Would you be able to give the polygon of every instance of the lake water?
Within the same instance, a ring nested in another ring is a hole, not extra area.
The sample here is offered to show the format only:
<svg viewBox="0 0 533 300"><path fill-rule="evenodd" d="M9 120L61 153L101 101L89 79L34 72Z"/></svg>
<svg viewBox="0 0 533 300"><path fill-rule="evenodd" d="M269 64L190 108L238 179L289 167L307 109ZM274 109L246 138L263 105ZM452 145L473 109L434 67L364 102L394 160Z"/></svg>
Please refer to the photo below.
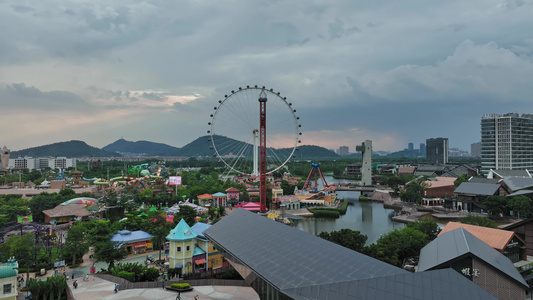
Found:
<svg viewBox="0 0 533 300"><path fill-rule="evenodd" d="M338 192L336 197L346 199L350 202L346 214L337 219L323 218L308 218L297 221L296 228L317 236L320 232L327 231L327 232L336 231L346 228L359 231L368 236L367 245L373 243L378 240L380 236L397 228L403 228L405 224L394 222L390 218L394 214L394 210L384 208L382 203L374 202L358 202L359 192ZM343 182L354 182L347 180L335 180L330 176L324 176L327 184Z"/></svg>

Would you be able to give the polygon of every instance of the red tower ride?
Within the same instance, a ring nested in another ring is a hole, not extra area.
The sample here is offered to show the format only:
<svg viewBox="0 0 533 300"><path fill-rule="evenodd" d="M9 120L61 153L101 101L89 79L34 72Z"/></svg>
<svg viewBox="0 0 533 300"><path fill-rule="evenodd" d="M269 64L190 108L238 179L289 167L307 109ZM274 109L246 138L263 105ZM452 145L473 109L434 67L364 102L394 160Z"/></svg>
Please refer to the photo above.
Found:
<svg viewBox="0 0 533 300"><path fill-rule="evenodd" d="M266 105L267 99L266 94L263 89L259 96L258 100L260 105L260 129L259 136L260 142L259 146L260 156L260 171L259 169L260 177L260 213L266 213L266 157Z"/></svg>

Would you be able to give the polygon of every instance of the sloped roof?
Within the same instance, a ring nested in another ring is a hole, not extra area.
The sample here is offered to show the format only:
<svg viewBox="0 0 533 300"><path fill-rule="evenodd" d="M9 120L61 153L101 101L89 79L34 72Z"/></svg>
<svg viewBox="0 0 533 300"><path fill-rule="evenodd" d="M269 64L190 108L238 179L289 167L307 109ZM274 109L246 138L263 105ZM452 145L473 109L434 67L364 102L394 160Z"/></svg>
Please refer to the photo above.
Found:
<svg viewBox="0 0 533 300"><path fill-rule="evenodd" d="M501 181L501 179L495 178L487 178L473 177L467 182L476 183L495 184Z"/></svg>
<svg viewBox="0 0 533 300"><path fill-rule="evenodd" d="M227 193L230 192L240 192L240 190L238 190L238 189L234 187L231 187L225 190Z"/></svg>
<svg viewBox="0 0 533 300"><path fill-rule="evenodd" d="M210 194L209 194L205 193L207 194L198 195L197 198L200 199L212 199L212 195Z"/></svg>
<svg viewBox="0 0 533 300"><path fill-rule="evenodd" d="M471 254L495 268L518 283L528 288L528 285L509 259L463 228L458 228L440 235L421 250L418 267L418 271L426 271L443 265L461 256Z"/></svg>
<svg viewBox="0 0 533 300"><path fill-rule="evenodd" d="M193 253L193 256L201 255L206 253L205 251L198 246L196 246Z"/></svg>
<svg viewBox="0 0 533 300"><path fill-rule="evenodd" d="M533 187L533 178L525 177L504 177L503 181L511 191L516 191Z"/></svg>
<svg viewBox="0 0 533 300"><path fill-rule="evenodd" d="M191 228L184 220L185 219L181 219L174 229L171 230L170 234L166 236L166 239L172 241L183 241L193 239L197 237L197 235Z"/></svg>
<svg viewBox="0 0 533 300"><path fill-rule="evenodd" d="M210 227L212 226L210 225L205 223L197 222L191 228L194 233L199 237L205 239L207 239L206 238L203 233L204 231Z"/></svg>
<svg viewBox="0 0 533 300"><path fill-rule="evenodd" d="M42 212L49 217L52 218L71 216L83 217L92 215L91 211L87 210L85 204L71 204L61 205L61 204L52 209L47 210L43 210Z"/></svg>
<svg viewBox="0 0 533 300"><path fill-rule="evenodd" d="M149 233L142 231L130 231L132 232L125 230L121 231L118 231L118 233L112 236L111 241L117 242L128 243L138 242L143 241L149 240L153 237Z"/></svg>
<svg viewBox="0 0 533 300"><path fill-rule="evenodd" d="M437 188L447 186L453 186L456 179L457 178L449 177L436 177L435 180L428 180L425 182L429 184L428 188Z"/></svg>
<svg viewBox="0 0 533 300"><path fill-rule="evenodd" d="M15 265L8 265L4 266L0 266L0 279L3 279L17 276L17 273L15 269Z"/></svg>
<svg viewBox="0 0 533 300"><path fill-rule="evenodd" d="M528 195L533 194L533 190L523 189L525 190L520 190L516 192L506 195L506 197L512 197L522 195Z"/></svg>
<svg viewBox="0 0 533 300"><path fill-rule="evenodd" d="M528 170L508 170L500 169L494 170L492 169L489 171L497 175L502 178L507 177L531 177L530 172L529 174Z"/></svg>
<svg viewBox="0 0 533 300"><path fill-rule="evenodd" d="M492 295L454 271L441 270L414 274L357 252L322 239L302 231L239 208L205 231L204 235L219 246L241 264L252 270L255 274L289 297L295 299L412 299L419 295L421 299L495 299ZM366 295L358 298L353 295Z"/></svg>
<svg viewBox="0 0 533 300"><path fill-rule="evenodd" d="M226 197L226 194L224 193L218 192L212 195L214 197Z"/></svg>
<svg viewBox="0 0 533 300"><path fill-rule="evenodd" d="M458 228L463 228L493 248L502 251L513 237L516 234L512 231L510 231L492 228L461 223L457 222L448 222L446 226L442 230L439 234L440 235L446 232L454 230Z"/></svg>
<svg viewBox="0 0 533 300"><path fill-rule="evenodd" d="M497 184L475 183L471 182L463 182L455 189L454 193L461 194L470 194L488 196L495 195L501 185Z"/></svg>

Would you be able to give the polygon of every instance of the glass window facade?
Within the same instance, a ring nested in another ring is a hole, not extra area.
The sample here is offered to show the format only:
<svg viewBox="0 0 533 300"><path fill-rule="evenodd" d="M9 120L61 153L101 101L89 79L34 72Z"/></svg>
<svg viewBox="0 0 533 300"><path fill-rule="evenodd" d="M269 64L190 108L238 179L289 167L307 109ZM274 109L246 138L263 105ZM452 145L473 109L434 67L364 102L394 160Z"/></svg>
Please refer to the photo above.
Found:
<svg viewBox="0 0 533 300"><path fill-rule="evenodd" d="M509 170L516 169L529 169L533 168L533 115L510 113L511 114L500 115L496 114L484 115L481 120L481 159L482 171L485 175L491 169L505 169Z"/></svg>

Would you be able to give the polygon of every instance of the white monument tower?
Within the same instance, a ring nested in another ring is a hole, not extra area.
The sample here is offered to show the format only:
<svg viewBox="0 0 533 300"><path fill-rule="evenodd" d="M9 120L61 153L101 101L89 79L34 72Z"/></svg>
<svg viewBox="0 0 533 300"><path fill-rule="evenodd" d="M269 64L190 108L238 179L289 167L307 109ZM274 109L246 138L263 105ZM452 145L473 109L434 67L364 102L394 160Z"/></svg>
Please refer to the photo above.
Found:
<svg viewBox="0 0 533 300"><path fill-rule="evenodd" d="M356 151L360 151L362 154L362 162L361 175L362 173L361 182L361 186L368 186L372 185L372 140L366 140L360 146L356 146Z"/></svg>

